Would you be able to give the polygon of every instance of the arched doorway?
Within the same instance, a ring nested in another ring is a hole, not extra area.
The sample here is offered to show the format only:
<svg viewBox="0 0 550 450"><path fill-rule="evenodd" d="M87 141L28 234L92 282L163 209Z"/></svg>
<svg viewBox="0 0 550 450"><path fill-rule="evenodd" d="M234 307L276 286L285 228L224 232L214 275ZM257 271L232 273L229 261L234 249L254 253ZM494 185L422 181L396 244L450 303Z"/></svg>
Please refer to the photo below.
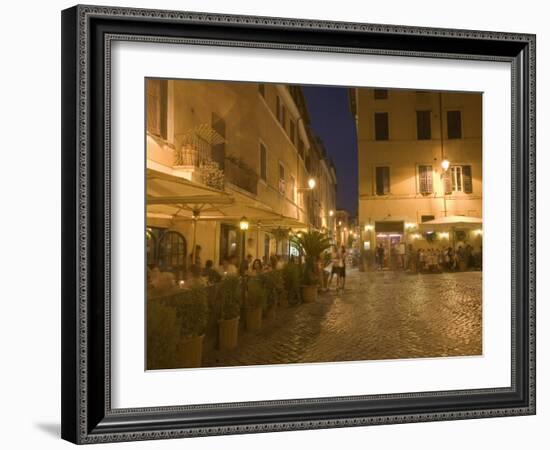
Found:
<svg viewBox="0 0 550 450"><path fill-rule="evenodd" d="M187 244L184 236L180 233L176 231L165 231L162 234L158 243L157 256L157 261L160 271L165 272L173 272L177 280L183 279L186 269Z"/></svg>

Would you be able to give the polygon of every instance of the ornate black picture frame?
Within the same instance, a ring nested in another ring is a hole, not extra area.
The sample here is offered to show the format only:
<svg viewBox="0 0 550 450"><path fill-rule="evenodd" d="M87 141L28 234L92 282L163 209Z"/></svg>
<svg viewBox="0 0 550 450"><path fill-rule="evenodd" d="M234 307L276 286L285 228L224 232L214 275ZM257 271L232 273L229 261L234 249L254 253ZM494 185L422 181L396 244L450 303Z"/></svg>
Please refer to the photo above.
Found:
<svg viewBox="0 0 550 450"><path fill-rule="evenodd" d="M78 444L229 434L522 415L535 414L535 35L526 34L303 20L90 6L75 6L62 13L62 438ZM142 408L129 410L111 408L110 301L110 115L110 45L115 40L139 40L147 42L216 45L441 58L510 62L512 69L512 308L512 386L486 389L267 401L241 403Z"/></svg>

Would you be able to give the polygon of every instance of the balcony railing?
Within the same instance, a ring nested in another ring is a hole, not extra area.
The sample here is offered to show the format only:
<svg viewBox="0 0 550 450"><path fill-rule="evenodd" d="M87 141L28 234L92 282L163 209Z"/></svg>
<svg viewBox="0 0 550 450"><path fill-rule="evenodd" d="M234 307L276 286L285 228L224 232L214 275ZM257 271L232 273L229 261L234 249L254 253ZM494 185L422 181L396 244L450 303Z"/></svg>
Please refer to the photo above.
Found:
<svg viewBox="0 0 550 450"><path fill-rule="evenodd" d="M257 196L258 175L251 169L235 158L225 158L225 180L232 183L238 187L251 193Z"/></svg>

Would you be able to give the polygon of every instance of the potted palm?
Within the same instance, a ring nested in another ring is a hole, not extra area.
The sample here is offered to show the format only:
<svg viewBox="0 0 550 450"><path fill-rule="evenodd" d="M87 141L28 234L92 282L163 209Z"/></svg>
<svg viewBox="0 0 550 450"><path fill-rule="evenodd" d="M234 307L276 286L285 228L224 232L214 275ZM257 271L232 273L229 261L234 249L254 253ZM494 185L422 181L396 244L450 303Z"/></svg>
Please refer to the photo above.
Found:
<svg viewBox="0 0 550 450"><path fill-rule="evenodd" d="M246 318L246 327L248 331L260 331L262 326L262 315L263 309L267 302L267 297L265 289L261 282L262 281L255 277L251 277L248 282L248 286L245 304Z"/></svg>
<svg viewBox="0 0 550 450"><path fill-rule="evenodd" d="M221 306L220 313L220 317L218 321L218 340L220 350L230 350L236 348L238 341L238 330L240 317L241 301L242 294L240 281L237 276L228 276L218 284L216 293L218 301Z"/></svg>
<svg viewBox="0 0 550 450"><path fill-rule="evenodd" d="M199 367L202 365L202 358L203 342L208 320L208 309L207 292L205 287L194 287L194 288L183 290L167 299L166 303L175 309L180 331L180 338L176 353L175 363L177 367L182 367L186 368Z"/></svg>
<svg viewBox="0 0 550 450"><path fill-rule="evenodd" d="M316 302L317 297L317 291L319 280L319 274L317 268L317 262L325 250L331 246L329 238L325 234L318 231L308 231L300 234L293 238L305 259L302 269L302 284L301 288L302 296L302 300L306 303Z"/></svg>

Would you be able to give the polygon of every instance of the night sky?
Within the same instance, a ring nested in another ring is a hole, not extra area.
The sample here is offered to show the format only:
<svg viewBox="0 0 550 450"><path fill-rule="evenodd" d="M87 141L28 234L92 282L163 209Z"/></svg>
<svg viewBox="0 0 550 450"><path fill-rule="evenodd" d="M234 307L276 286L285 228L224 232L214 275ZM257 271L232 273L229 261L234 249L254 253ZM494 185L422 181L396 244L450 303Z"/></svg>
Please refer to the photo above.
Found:
<svg viewBox="0 0 550 450"><path fill-rule="evenodd" d="M311 126L315 134L321 138L329 156L333 161L336 168L338 188L337 197L337 209L347 209L354 217L357 211L358 195L357 143L355 125L355 121L349 109L347 88L312 86L303 86L305 96L311 121Z"/></svg>

